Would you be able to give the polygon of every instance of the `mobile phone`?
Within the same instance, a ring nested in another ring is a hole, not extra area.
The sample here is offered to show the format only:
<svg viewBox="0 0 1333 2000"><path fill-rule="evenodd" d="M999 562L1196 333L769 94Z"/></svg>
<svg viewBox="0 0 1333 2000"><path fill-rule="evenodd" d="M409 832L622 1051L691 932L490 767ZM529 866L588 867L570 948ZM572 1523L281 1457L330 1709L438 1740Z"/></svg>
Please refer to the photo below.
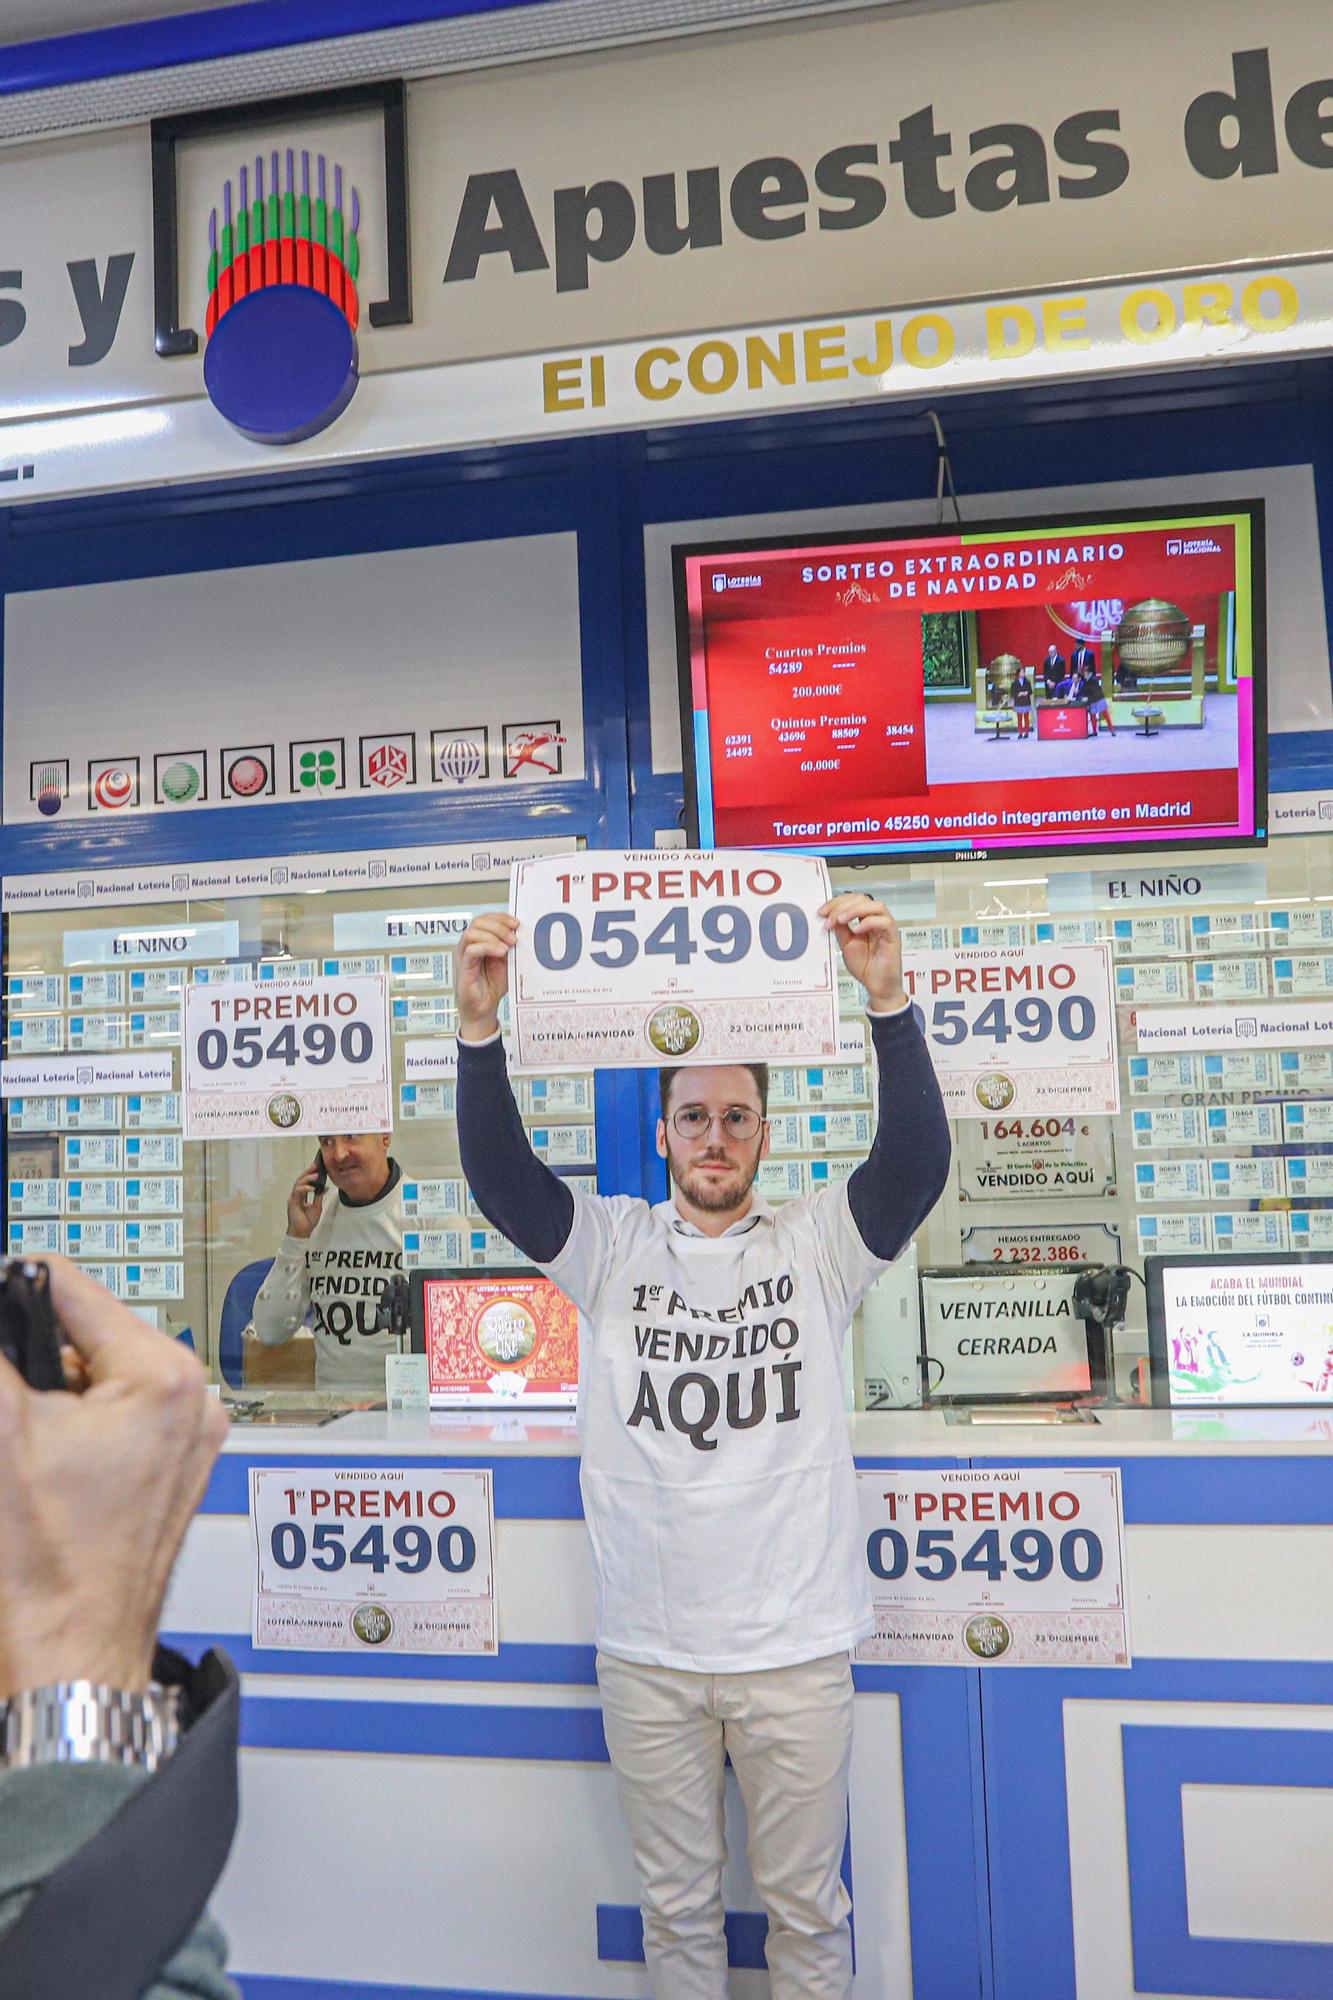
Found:
<svg viewBox="0 0 1333 2000"><path fill-rule="evenodd" d="M328 1181L327 1170L321 1149L316 1154L313 1164L315 1175L312 1192L314 1196L321 1196L327 1187Z"/></svg>

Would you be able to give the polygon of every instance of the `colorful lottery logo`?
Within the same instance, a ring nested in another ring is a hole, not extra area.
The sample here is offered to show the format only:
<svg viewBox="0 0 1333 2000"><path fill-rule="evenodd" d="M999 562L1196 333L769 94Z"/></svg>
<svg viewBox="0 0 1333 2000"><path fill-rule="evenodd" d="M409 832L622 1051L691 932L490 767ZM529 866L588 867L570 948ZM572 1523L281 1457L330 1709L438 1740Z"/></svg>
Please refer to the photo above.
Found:
<svg viewBox="0 0 1333 2000"><path fill-rule="evenodd" d="M389 1639L394 1629L393 1620L387 1608L377 1604L364 1604L357 1607L352 1617L351 1624L353 1633L362 1643L372 1646L381 1645Z"/></svg>
<svg viewBox="0 0 1333 2000"><path fill-rule="evenodd" d="M461 786L480 775L483 768L483 755L481 747L476 741L464 738L454 738L444 744L438 753L437 766L441 777L450 779Z"/></svg>
<svg viewBox="0 0 1333 2000"><path fill-rule="evenodd" d="M1005 1620L996 1614L982 1614L970 1619L964 1629L964 1642L969 1652L980 1660L995 1661L1007 1653L1012 1643L1012 1632Z"/></svg>
<svg viewBox="0 0 1333 2000"><path fill-rule="evenodd" d="M360 202L354 187L345 212L342 166L329 167L324 154L302 153L287 147L284 160L276 150L239 169L237 199L230 178L224 185L220 222L217 208L210 214L204 381L213 406L244 435L261 444L284 445L312 437L332 423L350 401L358 382L357 348Z"/></svg>
<svg viewBox="0 0 1333 2000"><path fill-rule="evenodd" d="M979 1079L974 1088L975 1099L983 1108L993 1112L998 1112L1008 1108L1015 1101L1016 1087L1012 1079L1000 1072L994 1072Z"/></svg>
<svg viewBox="0 0 1333 2000"><path fill-rule="evenodd" d="M538 1326L533 1314L520 1300L503 1299L490 1302L479 1314L474 1329L474 1336L480 1350L489 1362L504 1366L512 1366L528 1358L537 1344Z"/></svg>
<svg viewBox="0 0 1333 2000"><path fill-rule="evenodd" d="M247 800L273 791L273 756L272 745L237 747L223 751L224 795Z"/></svg>
<svg viewBox="0 0 1333 2000"><path fill-rule="evenodd" d="M367 774L370 782L386 789L394 787L406 781L409 768L407 754L401 746L386 744L378 747L371 752L367 761Z"/></svg>
<svg viewBox="0 0 1333 2000"><path fill-rule="evenodd" d="M659 1007L649 1018L646 1028L647 1038L654 1049L661 1055L677 1059L693 1050L701 1038L702 1024L691 1008L679 1003L672 1003Z"/></svg>
<svg viewBox="0 0 1333 2000"><path fill-rule="evenodd" d="M394 735L369 735L360 738L360 784L384 790L417 783L415 733L403 733Z"/></svg>
<svg viewBox="0 0 1333 2000"><path fill-rule="evenodd" d="M61 811L69 790L69 765L67 759L32 764L30 771L30 794L43 817L53 817Z"/></svg>
<svg viewBox="0 0 1333 2000"><path fill-rule="evenodd" d="M563 748L567 742L559 720L505 726L503 734L504 746L504 774L507 779L561 775L563 768Z"/></svg>
<svg viewBox="0 0 1333 2000"><path fill-rule="evenodd" d="M265 1108L267 1117L272 1125L279 1130L286 1131L294 1129L301 1123L302 1109L300 1099L292 1093L284 1092L271 1097Z"/></svg>
<svg viewBox="0 0 1333 2000"><path fill-rule="evenodd" d="M120 762L107 762L90 766L89 779L89 801L91 809L116 810L137 803L138 785L137 758Z"/></svg>
<svg viewBox="0 0 1333 2000"><path fill-rule="evenodd" d="M337 760L334 751L326 749L319 751L305 751L301 753L298 762L298 786L305 790L318 790L336 786L338 781Z"/></svg>
<svg viewBox="0 0 1333 2000"><path fill-rule="evenodd" d="M163 800L174 805L190 802L198 796L201 786L201 776L199 768L190 760L181 758L172 761L160 772L159 787Z"/></svg>

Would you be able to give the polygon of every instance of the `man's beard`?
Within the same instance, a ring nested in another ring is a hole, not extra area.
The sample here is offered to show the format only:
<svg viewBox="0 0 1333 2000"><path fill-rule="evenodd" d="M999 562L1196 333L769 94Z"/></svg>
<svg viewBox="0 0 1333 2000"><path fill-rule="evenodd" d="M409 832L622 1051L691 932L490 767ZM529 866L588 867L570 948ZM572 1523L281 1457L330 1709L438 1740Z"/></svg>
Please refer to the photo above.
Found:
<svg viewBox="0 0 1333 2000"><path fill-rule="evenodd" d="M733 1167L731 1160L709 1155L684 1167L669 1151L668 1158L672 1179L677 1187L696 1208L711 1213L724 1213L741 1208L752 1189L759 1167L758 1155L746 1165ZM699 1173L699 1168L710 1162L725 1165L731 1170L725 1180Z"/></svg>

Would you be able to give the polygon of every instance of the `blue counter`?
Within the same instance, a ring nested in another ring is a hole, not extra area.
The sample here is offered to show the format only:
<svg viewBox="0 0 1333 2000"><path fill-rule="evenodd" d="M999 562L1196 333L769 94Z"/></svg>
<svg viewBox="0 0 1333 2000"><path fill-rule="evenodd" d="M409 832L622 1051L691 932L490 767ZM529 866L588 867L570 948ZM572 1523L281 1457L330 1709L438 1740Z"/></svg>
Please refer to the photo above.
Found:
<svg viewBox="0 0 1333 2000"><path fill-rule="evenodd" d="M321 1430L233 1430L173 1582L166 1623L189 1650L220 1639L245 1674L242 1827L216 1903L247 2000L640 2000L647 1994L633 1879L603 1742L593 1668L591 1573L578 1500L576 1437L561 1419L459 1420L355 1415ZM1303 1413L1179 1417L1139 1410L1107 1415L1096 1428L964 1428L927 1412L853 1418L853 1447L862 1466L1119 1463L1123 1471L1133 1666L1128 1671L860 1666L846 1870L854 1894L857 2000L1128 2000L1133 1993L1291 1997L1333 1993L1333 1925L1317 1855L1333 1841L1333 1422ZM498 1658L255 1651L250 1643L249 1465L373 1463L494 1467L500 1642ZM743 1816L729 1775L728 1934L737 2000L764 1995L762 1910L743 1856Z"/></svg>

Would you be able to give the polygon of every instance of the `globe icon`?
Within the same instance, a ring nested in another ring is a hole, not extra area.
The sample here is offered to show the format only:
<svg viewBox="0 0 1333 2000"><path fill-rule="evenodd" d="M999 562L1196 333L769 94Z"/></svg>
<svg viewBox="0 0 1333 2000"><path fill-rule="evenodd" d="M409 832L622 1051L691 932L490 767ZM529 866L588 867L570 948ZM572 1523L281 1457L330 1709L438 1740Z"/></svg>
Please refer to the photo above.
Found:
<svg viewBox="0 0 1333 2000"><path fill-rule="evenodd" d="M482 753L479 745L473 739L459 738L444 744L439 752L438 763L441 776L450 778L460 785L478 776L482 768Z"/></svg>

